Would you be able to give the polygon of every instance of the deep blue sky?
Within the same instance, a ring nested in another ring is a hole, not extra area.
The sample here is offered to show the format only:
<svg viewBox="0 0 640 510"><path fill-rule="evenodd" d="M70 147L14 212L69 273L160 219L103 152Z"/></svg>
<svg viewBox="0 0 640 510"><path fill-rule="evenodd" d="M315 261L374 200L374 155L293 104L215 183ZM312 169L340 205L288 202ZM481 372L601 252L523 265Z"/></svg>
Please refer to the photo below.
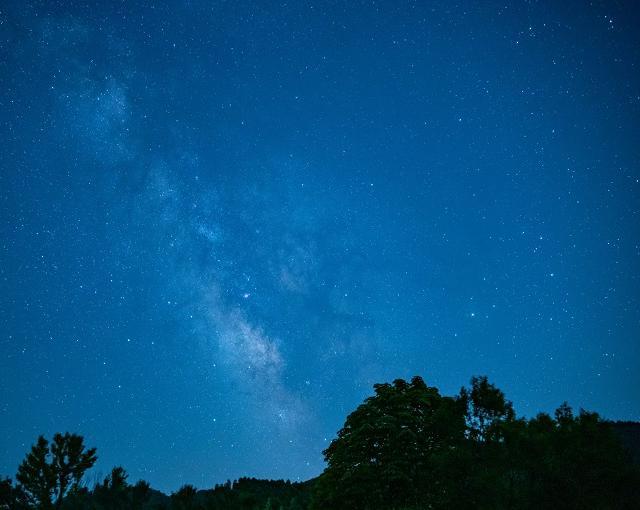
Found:
<svg viewBox="0 0 640 510"><path fill-rule="evenodd" d="M102 474L115 464L167 491L189 482L201 487L243 475L305 479L323 470L321 451L374 383L417 374L450 395L475 374L487 374L526 416L552 410L564 400L614 419L640 419L640 63L639 13L633 2L300 2L67 2L14 0L0 6L0 473L11 475L38 434L69 430L83 434L99 451Z"/></svg>

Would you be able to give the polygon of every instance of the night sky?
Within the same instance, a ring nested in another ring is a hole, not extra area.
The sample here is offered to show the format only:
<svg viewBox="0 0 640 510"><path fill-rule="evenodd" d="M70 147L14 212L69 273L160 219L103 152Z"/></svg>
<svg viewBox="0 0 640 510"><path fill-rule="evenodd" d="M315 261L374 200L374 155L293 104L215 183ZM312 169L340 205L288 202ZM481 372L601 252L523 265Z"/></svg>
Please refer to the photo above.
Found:
<svg viewBox="0 0 640 510"><path fill-rule="evenodd" d="M247 2L243 1L103 2L8 0L0 9L0 474L11 475L39 433L80 432L100 456L96 471L105 474L114 464L168 492L187 482L203 488L239 475L306 480L323 470L322 450L375 383L419 374L446 394L456 393L475 374L488 374L524 416L552 410L565 400L613 419L640 420L640 10L634 2Z"/></svg>

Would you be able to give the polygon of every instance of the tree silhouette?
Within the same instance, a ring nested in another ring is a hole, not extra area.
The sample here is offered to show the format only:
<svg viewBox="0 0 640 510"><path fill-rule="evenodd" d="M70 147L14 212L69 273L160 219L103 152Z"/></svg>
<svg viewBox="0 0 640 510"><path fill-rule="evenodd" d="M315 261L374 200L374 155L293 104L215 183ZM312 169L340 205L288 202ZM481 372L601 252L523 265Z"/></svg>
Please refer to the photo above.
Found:
<svg viewBox="0 0 640 510"><path fill-rule="evenodd" d="M151 490L149 483L143 480L139 480L131 489L131 506L133 510L142 509L146 503L149 499Z"/></svg>
<svg viewBox="0 0 640 510"><path fill-rule="evenodd" d="M196 508L196 501L197 489L192 485L187 484L182 486L179 490L171 495L171 508L175 510L192 510Z"/></svg>
<svg viewBox="0 0 640 510"><path fill-rule="evenodd" d="M122 467L118 466L113 468L109 475L106 476L102 483L96 486L94 490L94 498L99 508L107 510L124 510L130 508L129 493L129 485L127 481L128 476L126 472Z"/></svg>
<svg viewBox="0 0 640 510"><path fill-rule="evenodd" d="M48 461L49 453L49 443L43 436L39 436L36 444L32 446L31 450L19 467L16 478L27 497L29 502L33 504L38 508L45 510L53 508L52 500L56 483L56 475L54 471L54 465Z"/></svg>
<svg viewBox="0 0 640 510"><path fill-rule="evenodd" d="M505 397L504 393L488 381L486 376L471 378L471 389L462 388L460 394L461 398L467 405L466 419L467 419L468 434L474 439L482 442L500 440L501 431L501 425L514 419L515 415L512 405Z"/></svg>
<svg viewBox="0 0 640 510"><path fill-rule="evenodd" d="M84 473L91 468L97 459L95 447L85 451L82 436L66 433L64 435L56 433L51 444L41 435L38 440L19 467L16 477L29 502L37 508L47 510L51 508L60 508L65 497L71 492L78 490Z"/></svg>
<svg viewBox="0 0 640 510"><path fill-rule="evenodd" d="M369 398L348 416L344 426L324 453L328 466L317 483L316 508L388 508L430 503L439 488L428 482L446 455L462 445L464 438L464 407L458 399L441 396L435 388L428 387L420 377L414 377L409 383L399 378L391 384L375 384L375 396Z"/></svg>
<svg viewBox="0 0 640 510"><path fill-rule="evenodd" d="M12 482L10 478L0 477L0 508L4 507L8 507L11 503L13 499L13 487Z"/></svg>
<svg viewBox="0 0 640 510"><path fill-rule="evenodd" d="M0 477L0 509L21 510L25 510L29 508L26 495L20 487L14 487L10 478Z"/></svg>

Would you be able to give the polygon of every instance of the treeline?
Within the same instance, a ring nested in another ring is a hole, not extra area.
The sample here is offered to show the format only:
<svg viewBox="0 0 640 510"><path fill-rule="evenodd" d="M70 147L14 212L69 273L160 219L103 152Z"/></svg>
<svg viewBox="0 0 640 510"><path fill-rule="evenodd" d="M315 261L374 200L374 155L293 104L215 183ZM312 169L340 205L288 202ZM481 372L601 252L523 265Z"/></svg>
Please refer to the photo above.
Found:
<svg viewBox="0 0 640 510"><path fill-rule="evenodd" d="M188 484L169 496L151 488L144 480L131 485L123 468L117 467L101 482L89 488L83 478L98 458L95 449L85 447L82 436L56 433L51 443L41 436L19 467L14 481L0 478L0 509L113 510L145 509L172 510L314 510L523 509L640 509L640 469L639 465L640 423L610 423L583 409L577 414L565 403L552 416L542 413L531 419L519 418L503 393L484 377L472 378L471 385L454 396L442 396L436 388L427 386L419 376L409 381L399 379L390 384L374 385L375 393L346 418L346 423L324 453L327 467L318 478L302 483L244 478L201 491Z"/></svg>
<svg viewBox="0 0 640 510"><path fill-rule="evenodd" d="M23 510L33 509L92 510L229 510L241 509L278 510L304 510L309 508L312 482L299 483L282 480L263 480L247 477L217 485L213 489L197 490L193 485L185 485L169 496L151 488L147 482L141 480L132 485L128 481L128 475L122 467L115 467L105 479L91 488L84 486L81 481L82 475L70 484L65 492L60 492L55 482L51 483L50 489L36 489L36 485L44 485L43 471L39 473L33 472L34 477L33 482L29 482L19 475L17 480L23 480L27 485L19 483L14 486L9 478L0 479L0 508ZM53 459L51 466L57 466L57 460Z"/></svg>
<svg viewBox="0 0 640 510"><path fill-rule="evenodd" d="M428 387L419 376L409 382L399 379L390 384L375 385L375 395L369 398L350 415L336 438L325 452L327 467L314 485L312 509L492 509L640 509L640 471L623 445L612 424L603 420L596 414L582 410L576 415L565 402L552 416L542 413L531 419L517 418L512 405L501 391L483 377L473 378L469 387L452 397L442 396L436 388Z"/></svg>
<svg viewBox="0 0 640 510"><path fill-rule="evenodd" d="M23 510L39 509L48 510L210 510L258 509L263 510L304 510L309 508L312 482L297 483L283 480L261 480L253 478L244 478L216 485L213 489L198 490L192 485L185 485L169 496L152 488L143 479L130 485L125 469L116 466L101 482L90 488L82 483L86 464L82 467L71 458L64 459L57 455L56 450L50 449L50 462L41 462L41 469L34 469L33 457L25 459L17 476L18 483L14 485L9 478L0 479L0 509ZM64 437L58 433L54 438L54 444ZM81 440L81 436L65 435ZM43 441L39 439L38 444L42 445ZM22 467L28 465L28 470Z"/></svg>

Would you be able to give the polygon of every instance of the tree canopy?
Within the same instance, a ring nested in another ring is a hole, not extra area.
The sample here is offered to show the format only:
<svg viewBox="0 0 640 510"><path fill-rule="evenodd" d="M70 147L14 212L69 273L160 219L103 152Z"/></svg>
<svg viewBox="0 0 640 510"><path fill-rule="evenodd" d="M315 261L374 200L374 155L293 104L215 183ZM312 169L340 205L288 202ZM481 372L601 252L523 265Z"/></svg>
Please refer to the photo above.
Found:
<svg viewBox="0 0 640 510"><path fill-rule="evenodd" d="M415 377L409 382L399 379L390 384L375 385L375 393L348 416L337 437L324 452L327 467L315 485L313 508L379 510L400 509L552 509L556 508L575 509L595 508L602 509L640 508L640 478L637 465L633 465L610 426L595 413L581 411L576 417L566 403L559 407L553 418L543 413L530 420L516 417L513 407L502 392L484 377L472 377L470 388L463 388L456 397L441 396L436 388L428 387L421 378Z"/></svg>
<svg viewBox="0 0 640 510"><path fill-rule="evenodd" d="M41 435L19 467L16 477L20 489L24 494L29 504L42 509L60 508L66 496L78 490L85 472L93 466L97 459L95 448L85 450L83 439L80 435L67 433L63 434L56 433L51 444Z"/></svg>

